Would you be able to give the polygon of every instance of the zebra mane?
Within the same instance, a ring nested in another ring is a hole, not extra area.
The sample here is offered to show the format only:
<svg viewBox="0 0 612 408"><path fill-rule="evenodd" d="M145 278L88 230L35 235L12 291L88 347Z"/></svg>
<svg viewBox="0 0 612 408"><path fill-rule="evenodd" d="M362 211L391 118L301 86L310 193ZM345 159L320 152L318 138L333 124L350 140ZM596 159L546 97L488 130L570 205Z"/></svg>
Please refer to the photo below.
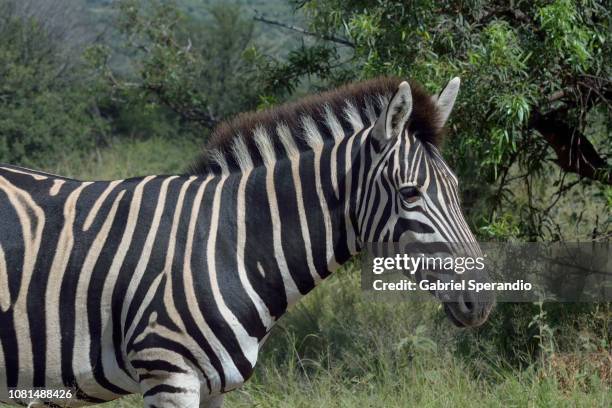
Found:
<svg viewBox="0 0 612 408"><path fill-rule="evenodd" d="M375 79L345 85L334 90L308 96L292 102L261 111L243 113L230 120L219 124L214 130L201 155L190 169L190 174L226 173L235 170L243 170L264 164L268 165L275 161L313 148L328 141L333 141L372 125L402 80L396 77L380 77ZM443 130L440 125L439 112L432 98L419 83L410 82L413 101L413 108L407 127L421 140L440 147L443 137Z"/></svg>

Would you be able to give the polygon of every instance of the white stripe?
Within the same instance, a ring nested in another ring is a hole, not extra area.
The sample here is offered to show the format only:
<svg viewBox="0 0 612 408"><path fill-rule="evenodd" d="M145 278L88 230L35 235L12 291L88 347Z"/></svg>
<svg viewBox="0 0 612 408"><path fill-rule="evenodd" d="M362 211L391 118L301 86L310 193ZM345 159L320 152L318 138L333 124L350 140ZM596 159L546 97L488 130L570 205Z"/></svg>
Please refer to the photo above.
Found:
<svg viewBox="0 0 612 408"><path fill-rule="evenodd" d="M305 116L301 118L302 127L304 134L304 138L308 146L313 150L321 149L324 142L315 122L310 116Z"/></svg>
<svg viewBox="0 0 612 408"><path fill-rule="evenodd" d="M365 128L358 110L350 101L347 101L344 111L344 115L349 122L353 128L353 133L356 133Z"/></svg>
<svg viewBox="0 0 612 408"><path fill-rule="evenodd" d="M371 98L373 97L368 97L365 103L365 107L364 111L369 122L369 124L373 124L376 122L377 118L375 108L373 104L375 101Z"/></svg>
<svg viewBox="0 0 612 408"><path fill-rule="evenodd" d="M351 210L350 207L352 192L352 188L358 189L359 186L352 187L352 179L353 163L352 152L354 140L352 140L358 136L354 135L348 139L345 152L345 167L344 171L345 177L345 208L344 212L345 218L346 233L348 246L351 255L355 255L357 252L357 242L358 238L354 226L351 220L350 214ZM362 180L363 172L363 154L359 154L360 166L360 181ZM363 152L364 150L363 145L364 137L359 142L359 149ZM355 205L359 205L358 200ZM364 134L368 134L367 130Z"/></svg>
<svg viewBox="0 0 612 408"><path fill-rule="evenodd" d="M274 256L283 280L284 287L288 303L288 307L292 306L302 296L298 288L290 273L286 260L282 246L282 240L279 208L274 183L274 166L270 167L266 167L266 190L269 204L272 227L273 236ZM282 141L283 136L283 132L288 132L287 126L278 126L277 132Z"/></svg>
<svg viewBox="0 0 612 408"><path fill-rule="evenodd" d="M65 182L65 180L57 179L55 180L54 181L52 187L51 187L49 192L50 196L56 196L59 192L61 188Z"/></svg>
<svg viewBox="0 0 612 408"><path fill-rule="evenodd" d="M194 238L197 226L199 220L198 215L201 209L204 192L206 187L212 179L211 175L202 182L197 191L191 210L187 240L182 272L187 304L191 315L221 362L225 376L226 382L226 386L229 384L242 382L244 379L227 350L210 327L202 314L195 291L193 272L191 266L192 252L194 244ZM210 237L207 249L208 269L213 295L215 295L215 288L212 283L213 277L211 276L214 271L211 270L211 256L214 258L214 247L212 256L210 253ZM220 379L218 377L209 376L212 388L214 384L219 388L214 390L220 392ZM214 373L217 371L211 365L207 372ZM209 228L209 234L213 234L212 225L213 220L211 218L211 228ZM171 259L167 267L171 268ZM214 301L218 304L216 296ZM175 218L178 224L179 218ZM216 274L214 278L216 284Z"/></svg>
<svg viewBox="0 0 612 408"><path fill-rule="evenodd" d="M233 155L241 171L244 172L249 170L253 168L253 164L251 156L245 142L241 135L237 135L233 141L232 150Z"/></svg>
<svg viewBox="0 0 612 408"><path fill-rule="evenodd" d="M89 249L78 277L77 288L75 298L77 303L76 306L75 335L72 358L72 367L76 383L84 392L91 395L95 395L99 398L115 399L118 396L107 390L92 380L92 376L93 368L90 362L90 350L91 342L88 318L87 293L94 267L104 246L113 223L118 206L126 191L121 191L115 198L112 207L95 239Z"/></svg>
<svg viewBox="0 0 612 408"><path fill-rule="evenodd" d="M289 128L286 124L279 124L276 129L279 139L285 150L288 158L299 156L300 153L291 134L291 130ZM271 162L266 163L266 167L273 167L275 163Z"/></svg>
<svg viewBox="0 0 612 408"><path fill-rule="evenodd" d="M222 175L223 174L228 174L229 172L229 167L225 157L223 153L216 149L214 149L207 152L208 157L220 167Z"/></svg>
<svg viewBox="0 0 612 408"><path fill-rule="evenodd" d="M273 164L276 160L274 147L269 135L265 129L261 127L255 129L253 136L255 143L262 158L265 166L269 166Z"/></svg>
<svg viewBox="0 0 612 408"><path fill-rule="evenodd" d="M245 201L246 185L252 170L248 170L246 173L242 174L237 193L237 218L236 222L237 234L237 246L236 250L237 262L237 267L240 280L251 301L254 305L258 313L260 319L263 323L267 331L271 328L273 319L265 303L254 289L251 284L248 278L245 265L245 259L247 255L245 251L246 239L246 222L245 215L247 210Z"/></svg>
<svg viewBox="0 0 612 408"><path fill-rule="evenodd" d="M48 178L47 175L39 174L31 172L30 172L26 169L20 170L12 168L4 167L0 167L0 169L1 169L18 174L21 174L30 176L35 179L35 180L40 181L44 180Z"/></svg>
<svg viewBox="0 0 612 408"><path fill-rule="evenodd" d="M70 193L64 204L63 215L63 226L57 244L47 282L45 298L46 324L46 343L47 347L45 355L46 359L46 379L61 378L61 329L60 324L61 320L60 299L61 288L64 277L72 251L74 243L74 223L76 215L76 203L83 189L92 183L88 182L82 184Z"/></svg>
<svg viewBox="0 0 612 408"><path fill-rule="evenodd" d="M8 311L8 310L11 305L11 300L9 288L8 271L6 263L4 251L0 243L0 311L4 312ZM0 364L0 368L5 366L1 365Z"/></svg>
<svg viewBox="0 0 612 408"><path fill-rule="evenodd" d="M311 250L312 248L306 215L302 191L302 187L299 172L299 157L289 156L289 158L296 195L296 199L298 208L298 217L299 219L301 232L305 247L304 247L307 259L307 265L311 275L315 284L318 284L322 279L316 270ZM285 148L288 152L292 149L292 145L285 146ZM280 138L283 142L287 141L291 138Z"/></svg>
<svg viewBox="0 0 612 408"><path fill-rule="evenodd" d="M339 197L338 179L337 166L337 154L340 143L345 136L343 129L334 113L331 109L329 105L326 105L325 110L325 121L327 126L335 141L330 154L330 165L331 179L332 187L337 200Z"/></svg>
<svg viewBox="0 0 612 408"><path fill-rule="evenodd" d="M328 128L333 137L336 142L340 142L345 136L344 131L338 119L333 111L329 105L325 105L325 121Z"/></svg>
<svg viewBox="0 0 612 408"><path fill-rule="evenodd" d="M83 231L88 231L96 216L99 211L102 204L106 199L110 193L116 186L122 182L122 180L117 180L110 182L108 186L102 194L98 198L91 209L84 223L83 227Z"/></svg>
<svg viewBox="0 0 612 408"><path fill-rule="evenodd" d="M307 139L312 141L312 148L314 152L314 158L313 169L315 177L315 187L321 208L324 221L325 234L326 260L326 264L330 271L335 271L340 265L336 260L333 248L333 233L329 207L323 192L321 178L320 164L323 145L322 143L323 139L311 118L304 118L304 128L310 135ZM307 247L307 251L311 251L311 248ZM320 141L320 144L316 144Z"/></svg>
<svg viewBox="0 0 612 408"><path fill-rule="evenodd" d="M209 237L206 248L206 256L211 288L215 302L222 316L232 329L241 347L243 353L253 367L257 361L258 343L257 338L249 335L236 317L226 304L221 293L218 280L218 271L216 265L216 251L218 228L220 220L220 204L222 191L227 177L223 175L217 185L214 193L209 231Z"/></svg>

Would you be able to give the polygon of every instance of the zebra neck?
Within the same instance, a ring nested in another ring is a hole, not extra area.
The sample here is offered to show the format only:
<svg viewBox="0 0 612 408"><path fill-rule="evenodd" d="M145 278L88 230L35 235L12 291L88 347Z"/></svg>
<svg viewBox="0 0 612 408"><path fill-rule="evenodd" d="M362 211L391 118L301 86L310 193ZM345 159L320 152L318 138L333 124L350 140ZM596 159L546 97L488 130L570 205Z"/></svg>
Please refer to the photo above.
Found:
<svg viewBox="0 0 612 408"><path fill-rule="evenodd" d="M347 150L347 142L340 146L326 146L318 150L303 152L298 156L284 158L268 166L256 167L243 172L220 176L225 196L221 198L219 211L227 213L220 216L220 235L216 241L235 242L238 273L243 273L261 300L267 307L273 317L278 318L289 307L350 258L355 249L354 236L347 214L349 207L345 197L349 197L346 172L350 165L344 166Z"/></svg>

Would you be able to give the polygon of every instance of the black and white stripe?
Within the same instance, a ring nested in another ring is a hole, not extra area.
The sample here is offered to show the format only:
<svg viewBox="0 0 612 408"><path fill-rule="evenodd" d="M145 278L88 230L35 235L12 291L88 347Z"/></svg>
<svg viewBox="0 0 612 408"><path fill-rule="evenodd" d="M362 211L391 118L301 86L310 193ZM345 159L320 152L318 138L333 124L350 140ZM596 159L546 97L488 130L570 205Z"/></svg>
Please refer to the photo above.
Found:
<svg viewBox="0 0 612 408"><path fill-rule="evenodd" d="M221 406L222 394L243 384L253 372L259 349L275 321L293 304L369 242L397 240L408 236L419 241L474 242L460 211L456 181L434 145L420 139L405 126L412 113L410 87L404 82L394 95L371 95L371 104L359 106L348 100L341 111L322 105L324 121L304 114L295 128L279 122L274 129L253 127L250 141L237 134L229 151L212 153L216 167L206 174L147 177L113 181L82 182L7 165L0 165L0 401L26 404L31 401L8 401L8 388L71 388L77 396L67 405L77 406L111 400L130 393L143 393L146 407ZM446 121L459 85L452 82L438 99L439 115ZM407 184L418 187L419 198L406 202L398 191Z"/></svg>

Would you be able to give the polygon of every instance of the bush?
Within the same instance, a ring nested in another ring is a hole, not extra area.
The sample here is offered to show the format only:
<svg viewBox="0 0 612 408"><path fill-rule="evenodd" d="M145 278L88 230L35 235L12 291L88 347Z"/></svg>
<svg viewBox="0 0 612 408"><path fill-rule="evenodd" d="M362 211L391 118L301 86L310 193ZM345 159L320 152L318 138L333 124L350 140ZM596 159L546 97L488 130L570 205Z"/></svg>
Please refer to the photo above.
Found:
<svg viewBox="0 0 612 408"><path fill-rule="evenodd" d="M0 36L3 40L0 44L0 161L35 166L60 154L67 149L91 149L104 133L105 124L96 114L94 101L81 82L73 80L78 68L64 62L61 46L41 23L34 18L21 15L11 1L0 5Z"/></svg>

